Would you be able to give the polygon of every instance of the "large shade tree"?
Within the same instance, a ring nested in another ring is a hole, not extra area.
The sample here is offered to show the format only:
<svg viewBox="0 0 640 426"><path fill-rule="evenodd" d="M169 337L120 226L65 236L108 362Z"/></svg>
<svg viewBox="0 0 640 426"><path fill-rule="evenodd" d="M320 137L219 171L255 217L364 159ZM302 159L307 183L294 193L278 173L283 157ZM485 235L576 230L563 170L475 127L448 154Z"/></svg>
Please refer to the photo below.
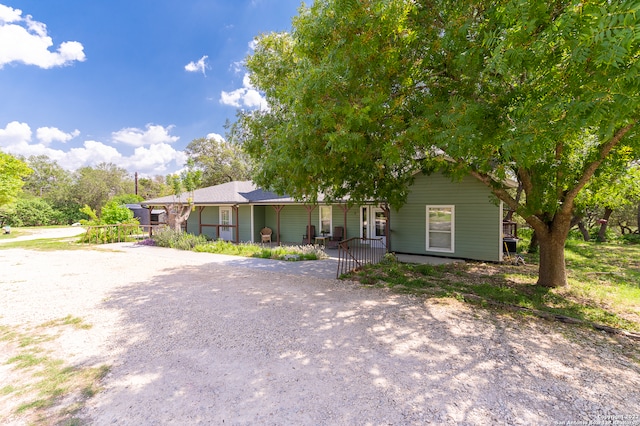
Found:
<svg viewBox="0 0 640 426"><path fill-rule="evenodd" d="M188 160L186 167L180 174L167 175L167 183L172 189L173 201L163 206L167 216L167 223L170 228L176 232L181 232L183 223L187 220L195 206L194 201L194 191L201 187L202 177L202 171L195 168L193 160Z"/></svg>
<svg viewBox="0 0 640 426"><path fill-rule="evenodd" d="M75 179L72 189L72 198L80 205L87 205L94 210L99 212L102 207L110 199L115 196L134 192L134 181L126 170L112 163L101 163L93 167L89 166L83 167L77 170L74 175Z"/></svg>
<svg viewBox="0 0 640 426"><path fill-rule="evenodd" d="M24 179L32 173L32 170L28 167L26 163L11 155L0 151L0 207L15 201L16 197L21 191L24 184Z"/></svg>
<svg viewBox="0 0 640 426"><path fill-rule="evenodd" d="M202 186L211 186L237 180L248 180L250 177L250 160L247 154L243 151L241 146L227 141L219 136L208 137L195 139L184 149L188 159L192 160L194 167L202 171Z"/></svg>
<svg viewBox="0 0 640 426"><path fill-rule="evenodd" d="M550 287L567 285L563 250L573 215L576 197L600 167L614 157L621 146L637 149L640 96L640 3L599 0L568 1L480 0L316 0L311 7L301 7L291 33L272 33L259 38L255 52L246 60L253 84L266 95L269 109L240 113L233 134L258 161L254 175L256 183L302 198L313 199L319 189L337 198L348 193L354 201L374 198L388 201L397 208L403 204L415 171L442 169L454 178L470 174L486 184L497 198L519 214L535 230L540 242L539 284ZM520 181L525 195L517 200L504 182L509 177Z"/></svg>

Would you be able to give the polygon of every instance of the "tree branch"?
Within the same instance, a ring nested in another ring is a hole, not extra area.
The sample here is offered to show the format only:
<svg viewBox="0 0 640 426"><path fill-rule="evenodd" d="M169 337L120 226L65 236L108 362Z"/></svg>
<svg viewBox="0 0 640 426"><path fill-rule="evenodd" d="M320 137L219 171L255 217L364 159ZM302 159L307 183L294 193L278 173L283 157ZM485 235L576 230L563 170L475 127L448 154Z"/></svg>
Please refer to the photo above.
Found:
<svg viewBox="0 0 640 426"><path fill-rule="evenodd" d="M588 182L598 168L613 148L617 146L625 135L637 124L637 120L633 120L630 124L618 130L614 136L600 147L600 151L597 158L586 166L577 184L566 194L561 210L566 213L573 209L573 202L580 191Z"/></svg>

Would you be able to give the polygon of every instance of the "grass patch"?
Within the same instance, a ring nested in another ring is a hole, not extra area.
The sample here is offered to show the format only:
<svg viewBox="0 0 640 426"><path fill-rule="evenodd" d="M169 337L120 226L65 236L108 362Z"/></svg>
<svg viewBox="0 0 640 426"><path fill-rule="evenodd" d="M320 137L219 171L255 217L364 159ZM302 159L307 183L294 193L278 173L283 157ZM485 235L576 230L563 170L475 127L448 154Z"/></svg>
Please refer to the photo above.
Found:
<svg viewBox="0 0 640 426"><path fill-rule="evenodd" d="M83 250L87 248L77 242L77 237L70 237L72 238L54 239L41 239L7 242L0 244L0 250L5 249L25 249L46 251L65 250Z"/></svg>
<svg viewBox="0 0 640 426"><path fill-rule="evenodd" d="M63 360L52 356L41 344L54 339L60 334L50 335L51 328L70 327L76 330L86 330L92 326L80 318L69 315L65 317L46 322L28 331L18 331L7 326L0 326L0 336L8 348L15 353L4 363L13 367L10 377L0 390L0 395L16 396L14 413L26 419L28 424L66 424L77 411L82 408L82 401L95 395L100 390L99 383L109 371L109 365L94 367L71 366ZM0 418L0 424L4 420Z"/></svg>
<svg viewBox="0 0 640 426"><path fill-rule="evenodd" d="M17 229L12 227L11 230L10 234L6 234L0 227L0 241L3 240L10 240L17 237L32 234L29 232L25 231L21 229Z"/></svg>
<svg viewBox="0 0 640 426"><path fill-rule="evenodd" d="M63 318L52 320L39 325L40 328L51 327L70 325L78 329L91 329L93 325L85 323L83 319L78 317L74 317L70 315Z"/></svg>
<svg viewBox="0 0 640 426"><path fill-rule="evenodd" d="M467 299L479 304L508 305L531 309L545 313L573 318L634 332L640 332L640 245L603 244L569 241L566 250L567 268L569 285L564 288L549 288L537 286L537 266L529 263L536 258L528 257L526 266L469 262L436 266L405 264L389 261L376 265L369 265L351 276L364 283L385 286L400 292L418 294L430 297L452 297L463 299L468 295Z"/></svg>

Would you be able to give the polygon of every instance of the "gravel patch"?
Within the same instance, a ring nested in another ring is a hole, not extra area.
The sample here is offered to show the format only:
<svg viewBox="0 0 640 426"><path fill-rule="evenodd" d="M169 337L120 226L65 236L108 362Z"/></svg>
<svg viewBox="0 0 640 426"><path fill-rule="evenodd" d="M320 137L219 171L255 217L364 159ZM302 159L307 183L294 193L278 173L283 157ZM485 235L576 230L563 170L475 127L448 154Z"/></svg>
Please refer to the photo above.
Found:
<svg viewBox="0 0 640 426"><path fill-rule="evenodd" d="M0 251L0 325L27 327L72 314L93 325L92 329L67 331L49 348L72 365L90 366L108 364L112 367L97 395L85 402L78 416L91 425L233 424L342 424L365 425L392 424L559 424L570 421L603 422L607 419L625 419L626 424L640 424L640 364L629 355L638 353L637 345L599 333L533 319L515 319L450 300L425 299L315 276L303 267L318 268L319 262L281 262L293 266L268 268L259 263L224 256L117 243L110 251ZM23 419L11 415L11 398L0 395L0 418L11 424L25 424ZM0 341L0 366L6 363L7 350ZM0 369L0 384L11 374L7 367Z"/></svg>

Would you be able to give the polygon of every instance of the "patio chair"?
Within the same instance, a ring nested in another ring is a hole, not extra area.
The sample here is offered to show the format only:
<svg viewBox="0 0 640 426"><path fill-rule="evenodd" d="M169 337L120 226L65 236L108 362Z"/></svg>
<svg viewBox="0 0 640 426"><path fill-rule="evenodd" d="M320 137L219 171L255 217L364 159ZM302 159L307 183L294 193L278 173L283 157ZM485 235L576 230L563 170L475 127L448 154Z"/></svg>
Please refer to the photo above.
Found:
<svg viewBox="0 0 640 426"><path fill-rule="evenodd" d="M269 243L273 242L271 240L272 232L273 232L270 228L266 227L260 230L261 237L261 242L264 243Z"/></svg>
<svg viewBox="0 0 640 426"><path fill-rule="evenodd" d="M313 244L315 240L316 234L316 230L315 225L310 225L312 226L307 226L305 232L306 232L303 236L303 244Z"/></svg>
<svg viewBox="0 0 640 426"><path fill-rule="evenodd" d="M333 234L329 240L328 243L327 247L330 248L337 248L340 241L344 240L344 227L340 226L335 226Z"/></svg>

